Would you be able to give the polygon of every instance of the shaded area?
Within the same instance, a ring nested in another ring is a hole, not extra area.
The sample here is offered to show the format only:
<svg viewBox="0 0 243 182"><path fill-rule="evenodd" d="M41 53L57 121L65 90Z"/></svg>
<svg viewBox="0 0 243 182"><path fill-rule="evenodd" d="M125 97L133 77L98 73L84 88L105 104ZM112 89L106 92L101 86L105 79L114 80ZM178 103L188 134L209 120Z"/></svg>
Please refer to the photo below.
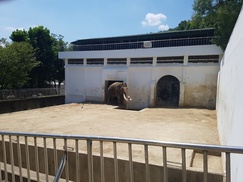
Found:
<svg viewBox="0 0 243 182"><path fill-rule="evenodd" d="M156 94L157 98L157 106L168 107L178 107L179 103L179 102L180 84L178 79L177 78L173 76L168 75L163 77L158 81L157 86L157 90Z"/></svg>

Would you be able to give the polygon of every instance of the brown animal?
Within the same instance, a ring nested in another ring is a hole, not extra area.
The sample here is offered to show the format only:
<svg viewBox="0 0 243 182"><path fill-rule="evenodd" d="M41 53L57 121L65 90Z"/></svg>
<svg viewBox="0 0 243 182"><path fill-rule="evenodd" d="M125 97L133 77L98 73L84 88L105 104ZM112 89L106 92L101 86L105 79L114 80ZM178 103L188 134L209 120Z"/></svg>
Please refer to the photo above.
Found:
<svg viewBox="0 0 243 182"><path fill-rule="evenodd" d="M128 89L127 84L122 82L115 82L109 86L107 90L106 96L107 100L107 104L110 104L114 98L117 98L117 101L118 105L122 105L126 102L124 101L132 100L130 96L129 97L127 93Z"/></svg>

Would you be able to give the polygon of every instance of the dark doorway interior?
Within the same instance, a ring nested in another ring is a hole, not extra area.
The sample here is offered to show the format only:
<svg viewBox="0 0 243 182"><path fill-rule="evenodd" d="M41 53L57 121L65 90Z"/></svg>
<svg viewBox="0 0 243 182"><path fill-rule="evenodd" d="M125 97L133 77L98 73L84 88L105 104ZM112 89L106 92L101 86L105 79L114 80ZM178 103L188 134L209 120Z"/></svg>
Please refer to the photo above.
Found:
<svg viewBox="0 0 243 182"><path fill-rule="evenodd" d="M121 80L106 80L105 83L105 101L107 104L107 90L109 86L115 82L122 82L123 84L123 81ZM118 102L117 97L113 97L111 100L110 104L114 105L118 105Z"/></svg>
<svg viewBox="0 0 243 182"><path fill-rule="evenodd" d="M157 85L156 96L157 106L168 107L178 107L179 105L179 104L180 84L178 79L176 77L169 75L163 77L158 81Z"/></svg>

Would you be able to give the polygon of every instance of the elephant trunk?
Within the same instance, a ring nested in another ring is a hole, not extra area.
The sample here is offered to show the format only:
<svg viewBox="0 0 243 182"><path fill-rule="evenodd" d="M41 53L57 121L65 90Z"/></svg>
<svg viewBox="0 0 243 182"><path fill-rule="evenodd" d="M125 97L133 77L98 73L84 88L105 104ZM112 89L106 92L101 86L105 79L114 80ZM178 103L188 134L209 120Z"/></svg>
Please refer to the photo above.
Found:
<svg viewBox="0 0 243 182"><path fill-rule="evenodd" d="M132 100L130 96L126 97L126 95L124 93L123 96L126 101L131 100Z"/></svg>

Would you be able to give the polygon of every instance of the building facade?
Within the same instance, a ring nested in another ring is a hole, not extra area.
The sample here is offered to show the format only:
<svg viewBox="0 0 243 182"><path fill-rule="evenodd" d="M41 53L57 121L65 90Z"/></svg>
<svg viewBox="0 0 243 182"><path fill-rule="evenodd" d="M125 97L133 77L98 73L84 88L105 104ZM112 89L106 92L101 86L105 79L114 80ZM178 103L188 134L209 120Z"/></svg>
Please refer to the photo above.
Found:
<svg viewBox="0 0 243 182"><path fill-rule="evenodd" d="M214 38L213 29L204 29L200 30L181 31L141 35L80 40L73 42L74 51L66 52L59 52L59 58L65 60L65 89L66 103L75 102L105 102L105 94L109 85L116 81L126 82L128 86L128 92L132 99L128 104L128 108L133 109L140 109L148 107L194 107L215 108L217 84L217 79L220 61L223 53L221 49L212 43L212 38Z"/></svg>

